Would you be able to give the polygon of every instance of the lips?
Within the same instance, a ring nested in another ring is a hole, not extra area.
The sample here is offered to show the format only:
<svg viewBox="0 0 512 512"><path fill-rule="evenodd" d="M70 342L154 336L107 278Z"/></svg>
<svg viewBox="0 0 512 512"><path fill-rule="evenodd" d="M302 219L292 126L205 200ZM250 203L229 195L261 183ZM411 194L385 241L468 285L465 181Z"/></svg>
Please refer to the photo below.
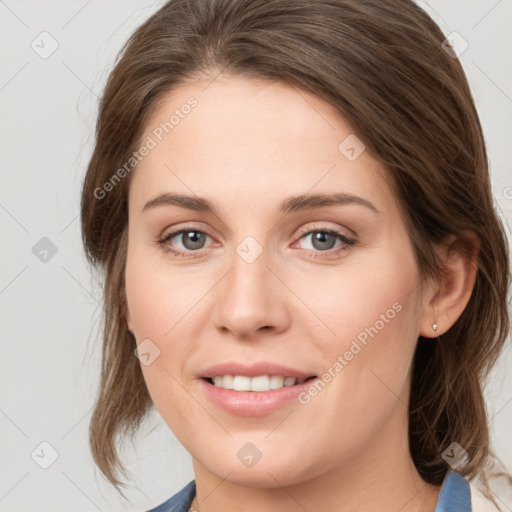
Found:
<svg viewBox="0 0 512 512"><path fill-rule="evenodd" d="M310 372L272 362L263 362L248 364L227 362L212 366L200 372L198 376L201 392L215 404L231 414L239 416L260 416L272 413L288 403L292 403L316 378L315 372Z"/></svg>
<svg viewBox="0 0 512 512"><path fill-rule="evenodd" d="M255 377L264 376L281 376L285 378L306 379L315 376L315 372L309 372L271 362L261 362L250 364L246 364L231 362L224 362L207 368L199 373L198 377L205 379L213 379L214 377L230 375L235 376Z"/></svg>

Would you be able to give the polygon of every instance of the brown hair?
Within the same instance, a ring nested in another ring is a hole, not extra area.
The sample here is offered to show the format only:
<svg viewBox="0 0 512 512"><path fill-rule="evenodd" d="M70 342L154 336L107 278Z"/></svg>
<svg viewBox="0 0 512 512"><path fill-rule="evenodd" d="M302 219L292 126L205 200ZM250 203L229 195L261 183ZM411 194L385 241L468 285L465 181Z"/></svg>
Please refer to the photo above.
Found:
<svg viewBox="0 0 512 512"><path fill-rule="evenodd" d="M124 485L115 476L122 468L117 449L117 436L135 433L152 405L135 352L136 343L126 324L124 274L126 260L129 187L132 171L105 195L97 192L134 153L147 120L165 94L181 83L200 76L213 78L221 72L259 79L283 82L313 93L334 106L347 118L369 152L390 170L394 190L413 244L421 277L438 276L442 268L433 248L453 233L464 243L467 229L477 235L481 245L476 262L478 269L475 285L467 307L451 329L435 341L419 338L413 364L410 404L409 439L412 458L424 481L440 484L449 468L441 453L455 440L468 452L469 462L458 471L471 479L483 470L491 454L483 385L503 346L509 330L507 299L510 277L508 248L504 230L494 208L486 151L478 116L462 65L441 47L445 36L429 16L410 0L171 0L139 27L121 50L101 99L96 129L96 143L84 181L81 203L82 237L88 261L104 272L104 320L101 383L90 425L90 444L95 462L114 486Z"/></svg>

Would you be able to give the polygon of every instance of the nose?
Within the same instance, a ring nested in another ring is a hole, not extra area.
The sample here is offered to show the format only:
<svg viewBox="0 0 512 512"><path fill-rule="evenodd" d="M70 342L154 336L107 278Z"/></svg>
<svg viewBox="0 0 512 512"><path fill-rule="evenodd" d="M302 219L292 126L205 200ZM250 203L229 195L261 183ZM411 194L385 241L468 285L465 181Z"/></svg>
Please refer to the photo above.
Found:
<svg viewBox="0 0 512 512"><path fill-rule="evenodd" d="M214 321L217 328L223 331L229 331L236 339L250 340L260 337L267 331L272 336L286 329L290 320L288 307L289 293L276 271L265 250L253 261L243 253L234 252L232 260L232 266L216 288Z"/></svg>

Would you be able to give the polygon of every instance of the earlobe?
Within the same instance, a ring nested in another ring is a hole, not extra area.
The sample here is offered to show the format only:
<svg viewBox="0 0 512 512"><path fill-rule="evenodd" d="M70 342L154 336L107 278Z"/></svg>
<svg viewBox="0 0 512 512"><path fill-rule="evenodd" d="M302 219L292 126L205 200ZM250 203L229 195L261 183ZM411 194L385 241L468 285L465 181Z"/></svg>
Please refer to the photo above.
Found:
<svg viewBox="0 0 512 512"><path fill-rule="evenodd" d="M438 327L437 312L437 308L434 308L434 323L432 325L432 329L435 333L437 331Z"/></svg>
<svg viewBox="0 0 512 512"><path fill-rule="evenodd" d="M420 335L429 338L437 338L449 330L460 316L469 302L476 281L477 269L476 261L480 247L480 242L474 233L466 231L463 233L466 243L454 236L450 237L443 247L443 253L442 257L444 264L438 284L434 294L426 298L420 328Z"/></svg>
<svg viewBox="0 0 512 512"><path fill-rule="evenodd" d="M128 328L131 333L134 334L133 329L133 324L129 312L127 312L125 317Z"/></svg>

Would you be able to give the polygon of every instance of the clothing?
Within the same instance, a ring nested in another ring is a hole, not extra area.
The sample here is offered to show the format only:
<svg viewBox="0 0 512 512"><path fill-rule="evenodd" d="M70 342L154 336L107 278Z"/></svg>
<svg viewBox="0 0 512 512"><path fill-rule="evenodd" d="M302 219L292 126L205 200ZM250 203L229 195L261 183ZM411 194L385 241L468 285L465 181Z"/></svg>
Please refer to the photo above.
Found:
<svg viewBox="0 0 512 512"><path fill-rule="evenodd" d="M437 504L434 512L478 512L478 510L473 510L470 485L466 479L454 471L448 471L443 482ZM187 512L194 497L196 488L194 479L182 489L168 500L155 508L147 512Z"/></svg>
<svg viewBox="0 0 512 512"><path fill-rule="evenodd" d="M194 479L182 489L168 500L155 508L154 508L147 512L187 512L189 509L193 499L195 495L196 488Z"/></svg>

